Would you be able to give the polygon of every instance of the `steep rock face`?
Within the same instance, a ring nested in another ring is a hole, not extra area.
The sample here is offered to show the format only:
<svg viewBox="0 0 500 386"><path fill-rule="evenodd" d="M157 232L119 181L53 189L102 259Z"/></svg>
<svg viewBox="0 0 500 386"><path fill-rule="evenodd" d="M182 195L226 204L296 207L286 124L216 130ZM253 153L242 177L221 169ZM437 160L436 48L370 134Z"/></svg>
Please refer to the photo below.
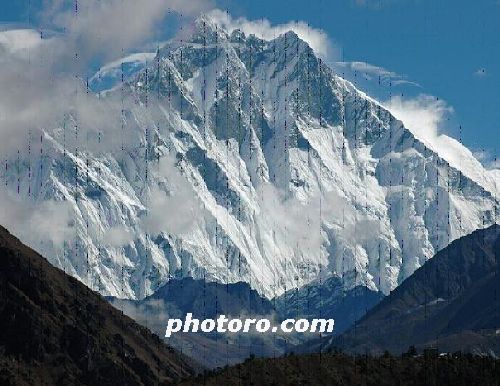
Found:
<svg viewBox="0 0 500 386"><path fill-rule="evenodd" d="M99 135L92 152L77 129L79 119L69 114L58 129L46 130L39 146L45 150L36 169L26 159L13 160L1 176L11 193L25 203L64 202L71 214L63 240L43 241L33 235L25 235L29 243L52 257L50 261L106 295L142 299L171 278L188 276L223 282L245 281L268 298L321 277L338 276L347 289L362 285L387 294L451 240L496 221L497 187L476 177L487 174L482 169L468 174L454 167L416 137L378 103L332 72L293 31L269 41L220 28L205 16L195 21L190 38L162 47L154 60L133 78L108 92L102 103L131 100L105 127L98 127Z"/></svg>

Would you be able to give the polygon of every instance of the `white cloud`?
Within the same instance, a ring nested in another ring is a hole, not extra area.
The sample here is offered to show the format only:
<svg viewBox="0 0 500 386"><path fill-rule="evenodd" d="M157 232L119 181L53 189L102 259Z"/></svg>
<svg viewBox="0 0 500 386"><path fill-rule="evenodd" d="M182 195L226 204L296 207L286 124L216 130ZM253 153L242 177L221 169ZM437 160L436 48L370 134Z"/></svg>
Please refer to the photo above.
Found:
<svg viewBox="0 0 500 386"><path fill-rule="evenodd" d="M53 0L45 2L46 7L41 18L46 23L40 28L58 31L42 35L35 29L13 29L0 31L0 139L0 154L3 160L15 157L18 151L22 154L27 150L29 138L38 138L43 131L56 138L64 122L77 127L81 134L79 138L86 138L87 142L78 144L82 151L109 151L120 146L116 139L120 137L121 101L109 98L101 99L86 90L84 78L89 68L97 59L112 60L122 56L130 48L152 37L160 23L168 12L176 12L191 16L210 8L210 0L196 0L187 2L179 0L150 0L146 2L131 0L90 0L78 3L78 15L68 2ZM74 235L69 203L50 201L36 203L27 201L17 202L6 193L0 192L0 221L18 234L27 242L36 247L49 242L58 247ZM112 229L105 234L108 243L118 245L127 243L132 236L119 229ZM123 131L140 136L140 131L127 129ZM44 147L44 156L50 156L51 148ZM66 146L77 147L70 142L76 139L67 138ZM134 102L124 99L125 109ZM98 146L97 133L102 133ZM125 138L133 143L135 138Z"/></svg>
<svg viewBox="0 0 500 386"><path fill-rule="evenodd" d="M13 30L0 31L0 55L6 54L9 55L20 55L26 58L30 50L36 47L43 42L41 38L40 32L30 29L13 29Z"/></svg>
<svg viewBox="0 0 500 386"><path fill-rule="evenodd" d="M205 214L203 207L192 187L181 173L175 164L173 157L166 156L160 160L159 171L159 176L162 182L159 186L156 186L151 189L147 202L148 212L142 220L148 232L155 234L162 232L178 235L189 232L192 228Z"/></svg>
<svg viewBox="0 0 500 386"><path fill-rule="evenodd" d="M107 134L107 138L113 138L113 130L117 130L115 122L120 119L121 103L108 98L105 103L87 92L85 82L86 73L96 59L115 59L135 45L151 37L158 26L168 12L178 12L184 15L193 15L210 8L210 0L197 0L186 2L179 0L151 0L147 2L138 2L134 0L91 0L78 3L78 14L64 1L52 0L47 2L40 20L46 20L47 27L60 31L42 39L39 31L27 29L16 29L0 32L0 135L2 139L0 153L5 158L26 146L29 131L34 133L38 130L52 131L71 115L77 121L78 128L97 138L97 131Z"/></svg>
<svg viewBox="0 0 500 386"><path fill-rule="evenodd" d="M115 226L106 230L105 234L103 235L103 239L104 243L110 246L115 247L122 247L127 245L134 240L134 235L128 230L122 226Z"/></svg>
<svg viewBox="0 0 500 386"><path fill-rule="evenodd" d="M282 243L288 243L292 240L302 246L303 250L308 251L309 257L319 255L324 240L323 225L326 221L326 227L330 229L336 229L336 233L340 240L352 243L362 242L379 229L365 216L359 216L347 199L332 191L323 193L321 201L317 195L311 196L306 203L294 197L285 196L281 191L270 184L263 184L259 189L259 205L262 211L258 220L265 223L273 229L273 237L282 239Z"/></svg>
<svg viewBox="0 0 500 386"><path fill-rule="evenodd" d="M211 0L150 0L146 1L128 0L88 0L78 3L78 11L75 15L74 7L68 7L66 3L59 0L52 0L43 12L43 19L49 23L55 28L65 31L65 45L71 58L78 52L79 60L90 60L96 56L102 55L111 60L121 55L129 49L153 36L160 23L170 11L187 16L194 16L211 8Z"/></svg>
<svg viewBox="0 0 500 386"><path fill-rule="evenodd" d="M457 140L441 132L444 120L451 114L453 114L453 108L444 101L432 96L422 94L414 98L405 99L399 96L393 97L389 100L383 103L396 118L400 119L409 130L421 141L428 147L434 151L456 169L460 170L467 176L489 190L494 192L498 189L492 174L490 175L484 173L484 168L480 161L475 157L471 151L464 146Z"/></svg>
<svg viewBox="0 0 500 386"><path fill-rule="evenodd" d="M0 188L0 201L1 205L0 216L0 223L30 246L36 248L48 243L57 248L62 248L65 242L72 241L74 234L72 223L73 216L72 215L71 205L65 201L56 201L50 200L38 203L30 203L22 202L6 192L4 188Z"/></svg>
<svg viewBox="0 0 500 386"><path fill-rule="evenodd" d="M383 103L396 117L404 122L405 126L409 129L420 139L431 144L435 142L440 133L439 132L440 126L447 115L453 113L453 108L448 106L446 102L435 97L428 95L421 94L415 98L411 98L405 99L399 96L393 96L390 100Z"/></svg>
<svg viewBox="0 0 500 386"><path fill-rule="evenodd" d="M218 9L215 9L208 13L212 20L226 29L231 32L237 28L247 35L253 34L257 37L266 40L270 40L291 30L295 32L301 39L308 43L317 55L324 59L331 61L338 56L337 48L327 35L323 30L311 27L308 23L301 21L288 22L284 24L272 25L268 19L250 20L244 17L232 18L228 13Z"/></svg>

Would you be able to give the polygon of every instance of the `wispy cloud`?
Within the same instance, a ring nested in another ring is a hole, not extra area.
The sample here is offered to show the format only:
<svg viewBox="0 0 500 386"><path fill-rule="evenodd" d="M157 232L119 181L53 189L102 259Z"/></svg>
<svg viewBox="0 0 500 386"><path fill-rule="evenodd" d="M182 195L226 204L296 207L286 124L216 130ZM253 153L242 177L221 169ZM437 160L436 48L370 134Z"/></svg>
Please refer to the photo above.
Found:
<svg viewBox="0 0 500 386"><path fill-rule="evenodd" d="M500 169L500 159L498 159L492 151L484 149L473 151L473 153L474 157L480 161L487 169Z"/></svg>
<svg viewBox="0 0 500 386"><path fill-rule="evenodd" d="M128 230L121 226L115 226L106 230L103 236L103 243L110 246L115 247L121 247L127 245L133 241L134 235Z"/></svg>
<svg viewBox="0 0 500 386"><path fill-rule="evenodd" d="M440 133L440 127L446 116L453 113L453 108L444 101L433 96L422 94L414 98L404 98L396 95L384 103L386 106L396 117L404 122L405 126L420 138L432 142Z"/></svg>
<svg viewBox="0 0 500 386"><path fill-rule="evenodd" d="M184 175L182 175L176 166L174 157L166 156L160 160L158 175L161 183L151 188L148 203L148 211L142 219L142 221L146 229L153 234L164 232L177 235L189 232L198 221L202 221L205 216L205 211L195 192ZM175 216L171 215L173 212Z"/></svg>
<svg viewBox="0 0 500 386"><path fill-rule="evenodd" d="M11 29L11 30L0 31L0 54L19 55L27 55L28 51L42 43L40 32L30 29Z"/></svg>
<svg viewBox="0 0 500 386"><path fill-rule="evenodd" d="M197 0L186 2L179 0L152 0L144 3L133 0L91 0L79 3L78 13L65 2L54 0L45 2L46 6L41 12L41 30L48 28L59 32L46 36L37 30L23 29L5 30L0 33L0 125L0 153L6 157L26 145L28 131L55 129L70 113L78 119L79 127L100 131L112 130L112 124L119 115L120 107L111 105L111 101L102 104L96 97L86 92L84 79L90 67L98 60L113 60L123 56L129 48L153 37L155 29L170 11L195 16L211 7L211 1Z"/></svg>
<svg viewBox="0 0 500 386"><path fill-rule="evenodd" d="M32 138L56 138L65 122L77 126L82 136L88 139L83 150L96 153L117 148L120 126L115 123L120 121L123 106L119 101L108 98L104 100L86 90L85 74L97 59L112 60L124 56L129 48L153 38L155 30L169 11L193 16L210 8L210 1L153 0L141 3L133 0L91 0L79 3L77 16L67 2L55 0L45 2L46 6L42 12L40 30L15 27L0 30L0 148L1 159L10 160L18 154L25 154ZM54 248L61 248L65 242L70 242L75 234L75 214L67 201L44 200L40 194L40 202L28 204L14 193L2 188L0 192L0 222L19 235L32 246L44 251L48 242ZM133 235L122 228L112 228L104 233L104 242L120 248L132 241ZM54 149L44 140L43 156L50 157ZM133 105L134 101L124 100L125 108ZM79 141L74 137L65 143L69 147L71 141ZM139 140L130 138L130 143L136 144ZM56 31L48 34L45 30ZM125 130L129 134L135 130Z"/></svg>
<svg viewBox="0 0 500 386"><path fill-rule="evenodd" d="M42 12L42 19L46 25L58 30L64 31L64 43L69 55L74 56L77 51L80 60L91 60L96 57L102 56L108 60L112 60L120 56L130 48L143 43L153 36L168 13L173 12L187 16L194 16L213 7L210 0L150 0L143 2L132 0L88 0L78 3L78 11L59 0L52 0Z"/></svg>
<svg viewBox="0 0 500 386"><path fill-rule="evenodd" d="M421 86L417 83L406 79L406 75L399 74L379 66L374 65L366 62L360 61L354 61L350 62L337 62L333 64L338 70L345 69L358 73L368 80L373 80L374 76L378 80L385 84L390 82L394 85L400 85L405 84L419 87Z"/></svg>
<svg viewBox="0 0 500 386"><path fill-rule="evenodd" d="M29 245L33 247L39 247L43 245L47 248L59 249L63 247L64 243L70 241L74 235L71 207L69 203L65 202L57 202L53 200L48 200L41 203L27 203L22 201L16 197L12 197L3 186L0 189L0 223L18 236L22 236L24 241Z"/></svg>
<svg viewBox="0 0 500 386"><path fill-rule="evenodd" d="M380 76L386 78L398 78L401 76L394 72L381 67L364 62L360 61L355 61L353 62L341 62L352 69L358 71L368 74L372 74Z"/></svg>
<svg viewBox="0 0 500 386"><path fill-rule="evenodd" d="M402 0L351 0L351 2L357 6L375 9L380 9L386 6L394 4Z"/></svg>
<svg viewBox="0 0 500 386"><path fill-rule="evenodd" d="M489 164L484 161L484 155L480 155L479 159L477 158L478 154L474 154L459 141L445 134L443 126L448 117L454 113L454 109L444 101L433 96L422 94L414 98L404 98L397 96L383 103L391 112L394 116L402 121L407 129L411 131L417 139L424 143L452 166L460 170L468 177L494 192L497 190L496 182L489 176L484 174L483 163Z"/></svg>

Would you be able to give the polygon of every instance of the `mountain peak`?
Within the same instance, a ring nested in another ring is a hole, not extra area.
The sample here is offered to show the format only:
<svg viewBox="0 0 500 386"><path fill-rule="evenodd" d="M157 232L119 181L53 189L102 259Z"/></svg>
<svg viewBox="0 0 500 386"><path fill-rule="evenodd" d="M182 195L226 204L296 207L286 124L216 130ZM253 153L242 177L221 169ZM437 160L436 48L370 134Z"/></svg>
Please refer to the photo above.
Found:
<svg viewBox="0 0 500 386"><path fill-rule="evenodd" d="M224 16L201 15L191 26L190 37L162 49L156 62L139 73L130 84L130 93L140 102L127 106L127 135L139 138L122 151L106 154L105 159L92 155L66 157L63 135L55 139L60 143L51 163L34 171L11 168L3 172L8 188L21 186L19 195L27 202L43 199L27 191L33 180L46 182L40 190L65 200L72 209L74 244L99 253L90 255L89 261L62 249L47 253L47 242L40 246L45 254L53 257L53 263L67 268L105 295L143 299L173 277L193 277L226 283L245 281L269 298L294 287L306 285L322 275L338 275L347 289L362 285L387 294L451 241L478 228L494 224L498 199L485 191L481 183L475 183L411 133L382 106L348 82L341 81L293 30L262 40L242 25L243 32L226 27ZM124 245L103 245L102 236L86 231L90 229L121 229L125 232ZM169 194L169 181L180 184L188 201L183 204ZM108 96L121 99L118 88ZM77 183L71 170L79 170ZM153 229L148 218L157 218Z"/></svg>
<svg viewBox="0 0 500 386"><path fill-rule="evenodd" d="M194 21L192 26L192 30L190 36L189 41L193 43L204 44L213 44L220 43L228 39L229 35L227 31L219 24L208 14L204 13L197 17Z"/></svg>
<svg viewBox="0 0 500 386"><path fill-rule="evenodd" d="M240 43L246 40L246 36L244 32L240 29L234 29L231 33L230 38L232 43Z"/></svg>

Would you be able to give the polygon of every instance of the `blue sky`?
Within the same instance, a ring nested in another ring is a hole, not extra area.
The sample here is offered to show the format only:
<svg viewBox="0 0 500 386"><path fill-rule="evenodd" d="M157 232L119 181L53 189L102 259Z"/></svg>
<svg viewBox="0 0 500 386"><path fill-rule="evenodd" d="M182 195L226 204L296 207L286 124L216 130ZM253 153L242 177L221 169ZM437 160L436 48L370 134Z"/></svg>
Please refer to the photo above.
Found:
<svg viewBox="0 0 500 386"><path fill-rule="evenodd" d="M453 110L440 125L443 131L462 141L468 147L476 153L486 152L490 161L500 150L500 99L498 95L500 87L500 1L495 0L461 1L403 0L272 0L217 0L214 5L229 12L234 17L244 17L251 20L265 18L273 24L281 24L301 20L327 33L335 48L331 60L349 62L358 61L382 68L408 83L379 86L377 80L367 81L357 72L360 87L382 100L398 95L404 98L413 98L421 94L431 95L444 101ZM40 8L41 0L1 0L0 22L7 23L4 29L12 22L39 27L36 14ZM169 34L160 30L154 38L160 39ZM354 71L346 75L353 78Z"/></svg>

